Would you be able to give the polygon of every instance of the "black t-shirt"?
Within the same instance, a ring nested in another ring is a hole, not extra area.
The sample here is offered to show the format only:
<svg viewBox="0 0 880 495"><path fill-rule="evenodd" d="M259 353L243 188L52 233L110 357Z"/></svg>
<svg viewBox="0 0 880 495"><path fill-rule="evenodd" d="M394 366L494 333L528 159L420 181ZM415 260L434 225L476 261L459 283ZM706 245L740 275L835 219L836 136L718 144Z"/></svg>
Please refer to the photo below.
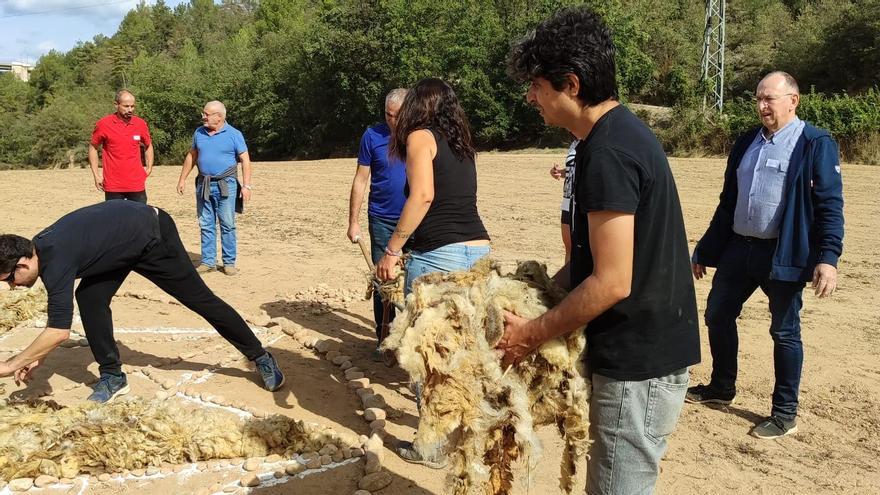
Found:
<svg viewBox="0 0 880 495"><path fill-rule="evenodd" d="M577 149L573 210L571 275L573 287L578 285L593 272L593 260L590 248L587 213L599 211L613 211L634 214L634 254L631 294L587 324L587 363L591 371L619 380L643 380L666 375L673 371L698 363L700 359L698 324L695 294L682 213L676 186L666 157L661 146L649 128L621 104L604 115Z"/></svg>
<svg viewBox="0 0 880 495"><path fill-rule="evenodd" d="M468 157L460 161L453 152L444 136L438 132L431 130L437 145L437 153L433 161L434 198L425 216L413 234L408 247L419 252L430 251L446 245L476 240L488 240L489 236L482 222L477 209L477 174L474 160ZM409 197L409 186L407 181L404 192Z"/></svg>
<svg viewBox="0 0 880 495"><path fill-rule="evenodd" d="M48 327L66 329L71 328L73 308L73 291L75 279L93 276L133 266L145 251L160 239L157 211L152 207L139 202L123 200L111 200L76 210L66 215L38 234L33 240L38 258L40 275L48 295Z"/></svg>

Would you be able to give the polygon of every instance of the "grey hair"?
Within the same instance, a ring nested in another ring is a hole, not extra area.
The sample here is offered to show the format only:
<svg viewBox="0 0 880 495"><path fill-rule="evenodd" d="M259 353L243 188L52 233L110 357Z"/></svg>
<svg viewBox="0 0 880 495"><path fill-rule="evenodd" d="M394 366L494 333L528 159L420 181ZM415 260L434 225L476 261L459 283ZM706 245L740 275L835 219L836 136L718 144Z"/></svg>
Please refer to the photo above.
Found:
<svg viewBox="0 0 880 495"><path fill-rule="evenodd" d="M397 88L390 91L387 95L385 99L385 103L386 107L391 103L402 104L406 96L408 90L405 88Z"/></svg>
<svg viewBox="0 0 880 495"><path fill-rule="evenodd" d="M134 99L134 95L130 90L126 89L121 89L116 92L114 102L119 103L122 97L126 94L131 95Z"/></svg>
<svg viewBox="0 0 880 495"><path fill-rule="evenodd" d="M793 76L786 72L782 71L774 71L769 73L761 80L762 82L773 76L780 76L784 79L786 84L793 93L799 94L799 87L797 82Z"/></svg>
<svg viewBox="0 0 880 495"><path fill-rule="evenodd" d="M225 105L221 102L217 100L212 100L205 104L205 108L212 106L218 107L219 109L218 111L223 118L226 118L227 112Z"/></svg>

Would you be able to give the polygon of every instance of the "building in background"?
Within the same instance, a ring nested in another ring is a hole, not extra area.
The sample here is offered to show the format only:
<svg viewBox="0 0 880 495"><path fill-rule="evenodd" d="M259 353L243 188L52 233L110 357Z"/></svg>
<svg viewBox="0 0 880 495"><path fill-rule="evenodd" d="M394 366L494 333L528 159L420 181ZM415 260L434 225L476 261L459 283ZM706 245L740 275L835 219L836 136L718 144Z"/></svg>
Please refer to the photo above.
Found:
<svg viewBox="0 0 880 495"><path fill-rule="evenodd" d="M29 64L22 62L0 62L0 74L10 72L16 77L23 81L28 82L30 75L34 68L34 65Z"/></svg>

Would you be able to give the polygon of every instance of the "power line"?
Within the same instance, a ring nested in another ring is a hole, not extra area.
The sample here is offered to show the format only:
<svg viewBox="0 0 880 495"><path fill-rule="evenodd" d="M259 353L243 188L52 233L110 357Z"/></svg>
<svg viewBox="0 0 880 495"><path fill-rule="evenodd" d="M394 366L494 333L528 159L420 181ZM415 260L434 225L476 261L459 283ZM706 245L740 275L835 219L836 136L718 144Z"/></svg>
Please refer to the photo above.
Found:
<svg viewBox="0 0 880 495"><path fill-rule="evenodd" d="M114 5L134 2L137 0L115 0L113 1L94 4L71 7L67 7L37 12L31 12L16 14L0 15L0 19L37 15L50 14L69 11L87 9L95 7Z"/></svg>

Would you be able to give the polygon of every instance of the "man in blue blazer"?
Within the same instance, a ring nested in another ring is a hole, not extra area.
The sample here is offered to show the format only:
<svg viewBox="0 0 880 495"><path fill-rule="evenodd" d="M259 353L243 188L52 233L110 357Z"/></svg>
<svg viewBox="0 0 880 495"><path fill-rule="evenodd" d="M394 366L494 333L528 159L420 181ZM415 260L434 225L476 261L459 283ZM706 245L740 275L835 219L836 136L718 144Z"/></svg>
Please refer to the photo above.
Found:
<svg viewBox="0 0 880 495"><path fill-rule="evenodd" d="M716 267L705 315L713 364L710 383L689 388L686 401L693 403L733 403L736 393L738 337L736 321L746 301L759 286L768 297L771 316L770 332L774 342L775 383L770 416L752 428L752 435L766 440L797 432L796 420L803 353L800 331L800 314L803 288L809 281L818 297L831 296L837 284L837 261L841 254L844 229L842 187L838 146L828 132L799 119L796 114L799 98L798 85L792 76L783 72L772 72L763 78L756 91L755 102L762 125L740 137L736 142L729 157L719 204L707 230L696 246L692 259L693 274L697 280L706 274L706 267Z"/></svg>

